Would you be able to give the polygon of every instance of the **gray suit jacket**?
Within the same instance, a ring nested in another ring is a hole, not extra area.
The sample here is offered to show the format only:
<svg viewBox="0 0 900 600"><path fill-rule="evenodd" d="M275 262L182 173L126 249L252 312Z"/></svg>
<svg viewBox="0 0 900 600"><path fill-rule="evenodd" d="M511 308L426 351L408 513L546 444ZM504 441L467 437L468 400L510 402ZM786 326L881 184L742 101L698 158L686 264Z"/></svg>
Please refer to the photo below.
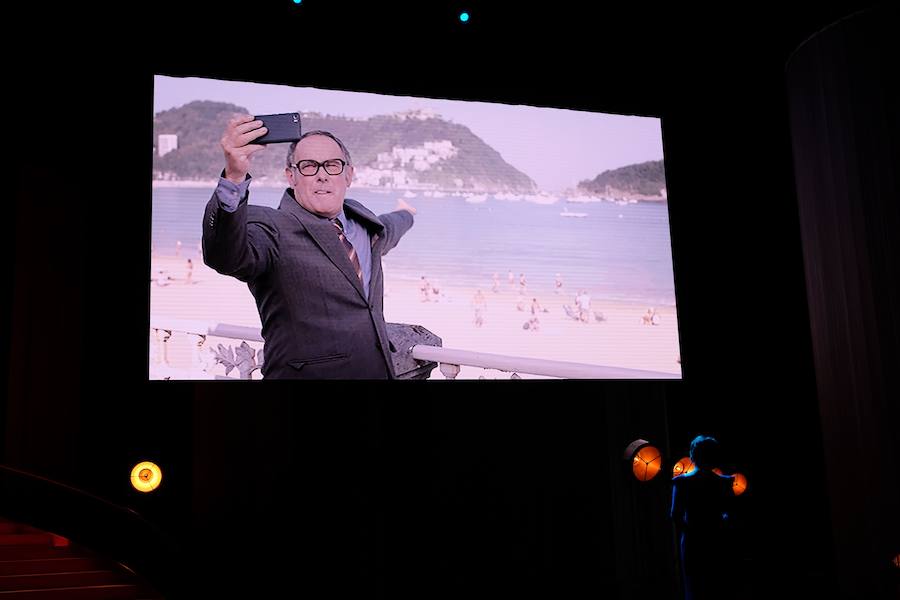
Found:
<svg viewBox="0 0 900 600"><path fill-rule="evenodd" d="M291 189L287 189L277 209L246 204L249 193L242 199L236 212L230 213L221 209L215 193L207 205L203 222L203 257L206 264L220 273L246 281L256 301L261 320L265 348L262 372L265 378L314 379L382 379L394 377L389 343L383 313L383 277L381 259L413 224L413 216L404 210L377 216L354 200L344 199L345 214L366 228L372 241L372 269L368 302L361 284L331 222L308 211L297 203Z"/></svg>

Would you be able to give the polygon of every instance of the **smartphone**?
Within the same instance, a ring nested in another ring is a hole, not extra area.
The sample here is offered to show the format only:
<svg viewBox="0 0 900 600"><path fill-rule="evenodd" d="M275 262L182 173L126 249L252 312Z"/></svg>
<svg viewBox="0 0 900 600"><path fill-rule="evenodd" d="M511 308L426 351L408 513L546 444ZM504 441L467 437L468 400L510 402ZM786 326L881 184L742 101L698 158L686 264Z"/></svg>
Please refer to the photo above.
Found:
<svg viewBox="0 0 900 600"><path fill-rule="evenodd" d="M285 113L281 114L259 115L253 118L263 121L263 126L268 129L267 133L261 137L249 143L254 144L271 144L297 141L301 135L301 121L299 113Z"/></svg>

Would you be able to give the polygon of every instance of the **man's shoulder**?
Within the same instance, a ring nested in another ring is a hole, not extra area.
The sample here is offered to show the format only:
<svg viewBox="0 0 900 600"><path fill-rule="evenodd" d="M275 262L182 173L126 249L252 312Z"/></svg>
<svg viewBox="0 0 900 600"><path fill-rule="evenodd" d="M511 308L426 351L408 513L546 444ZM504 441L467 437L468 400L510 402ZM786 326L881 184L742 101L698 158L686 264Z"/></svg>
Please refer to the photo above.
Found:
<svg viewBox="0 0 900 600"><path fill-rule="evenodd" d="M697 480L699 478L697 476L698 470L694 469L693 470L680 474L676 476L672 479L673 484L678 485L688 485L692 482Z"/></svg>
<svg viewBox="0 0 900 600"><path fill-rule="evenodd" d="M412 215L404 210L390 212L376 216L373 212L357 201L348 198L344 199L344 207L350 216L360 223L371 233L378 233L390 235L396 231L404 232L412 226Z"/></svg>
<svg viewBox="0 0 900 600"><path fill-rule="evenodd" d="M379 216L377 216L369 209L359 201L349 198L344 198L344 206L345 212L355 220L364 222L368 221L377 225L381 225L383 224Z"/></svg>
<svg viewBox="0 0 900 600"><path fill-rule="evenodd" d="M286 212L278 209L266 206L248 204L247 209L247 216L249 221L255 221L276 224L287 221L290 217Z"/></svg>

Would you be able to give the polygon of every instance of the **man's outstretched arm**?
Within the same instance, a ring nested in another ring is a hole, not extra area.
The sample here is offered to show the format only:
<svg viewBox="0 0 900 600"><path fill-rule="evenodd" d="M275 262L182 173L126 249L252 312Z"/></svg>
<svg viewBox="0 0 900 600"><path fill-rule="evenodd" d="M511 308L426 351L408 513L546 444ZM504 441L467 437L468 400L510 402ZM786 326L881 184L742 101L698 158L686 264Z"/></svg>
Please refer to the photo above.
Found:
<svg viewBox="0 0 900 600"><path fill-rule="evenodd" d="M383 254L387 254L389 250L396 246L402 236L413 226L416 209L402 199L398 199L397 204L394 211L390 213L379 215L379 219L385 226L384 234L385 240Z"/></svg>
<svg viewBox="0 0 900 600"><path fill-rule="evenodd" d="M261 122L248 115L239 115L230 120L220 141L226 162L217 187L206 208L203 219L203 257L206 264L220 273L233 276L245 281L251 280L266 271L277 256L277 230L263 218L252 218L247 202L251 178L249 174L251 156L265 147L250 143L267 131Z"/></svg>

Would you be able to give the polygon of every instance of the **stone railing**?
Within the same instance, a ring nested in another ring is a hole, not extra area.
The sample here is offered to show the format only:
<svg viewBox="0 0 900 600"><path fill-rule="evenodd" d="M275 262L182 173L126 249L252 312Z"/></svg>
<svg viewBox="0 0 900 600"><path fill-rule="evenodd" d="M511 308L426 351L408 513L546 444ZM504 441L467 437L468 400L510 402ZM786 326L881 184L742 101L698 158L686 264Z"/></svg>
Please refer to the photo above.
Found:
<svg viewBox="0 0 900 600"><path fill-rule="evenodd" d="M264 355L263 339L259 328L201 321L150 317L150 379L260 379ZM394 370L399 379L428 379L434 367L439 366L441 374L448 379L455 379L463 366L508 373L512 379L521 379L522 375L555 378L582 379L679 379L679 374L484 353L442 347L442 339L420 325L388 323L387 327Z"/></svg>
<svg viewBox="0 0 900 600"><path fill-rule="evenodd" d="M470 366L510 373L513 379L521 379L520 373L555 378L584 379L678 379L679 375L661 372L548 360L476 352L424 345L416 345L409 350L415 360L434 362L439 364L441 373L448 379L454 379L460 371L460 366Z"/></svg>

